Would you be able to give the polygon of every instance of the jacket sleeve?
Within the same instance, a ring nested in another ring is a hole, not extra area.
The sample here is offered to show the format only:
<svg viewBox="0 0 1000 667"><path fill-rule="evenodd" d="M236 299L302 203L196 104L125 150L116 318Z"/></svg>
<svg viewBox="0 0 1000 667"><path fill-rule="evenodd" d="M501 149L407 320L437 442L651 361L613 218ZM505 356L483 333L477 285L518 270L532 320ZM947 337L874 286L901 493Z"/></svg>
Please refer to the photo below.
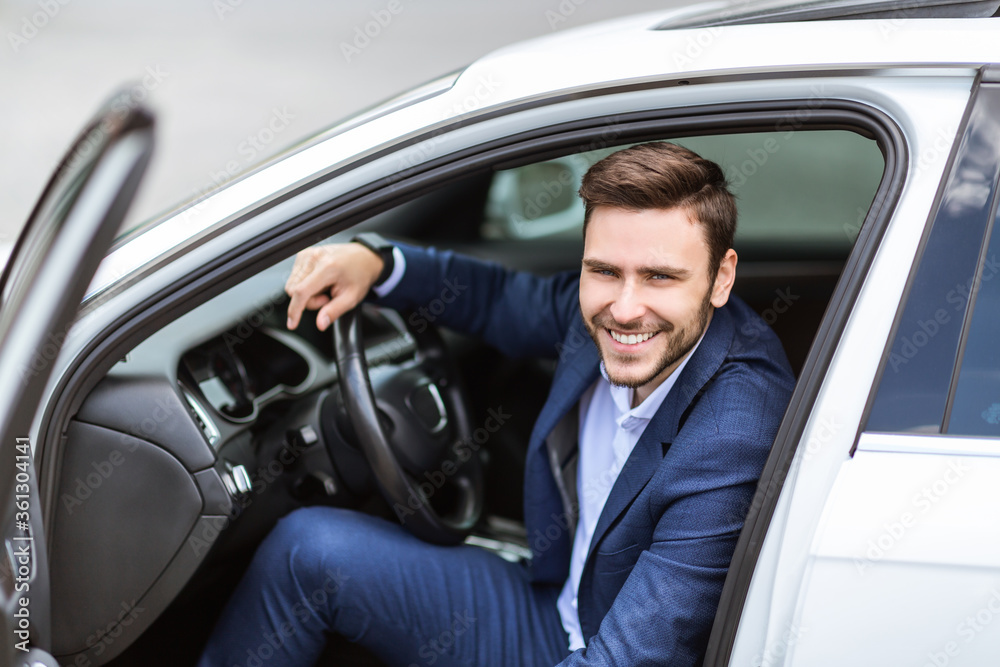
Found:
<svg viewBox="0 0 1000 667"><path fill-rule="evenodd" d="M531 356L553 358L558 355L557 345L564 339L574 315L579 312L578 290L579 272L567 272L544 278L524 272L511 271L499 265L441 250L397 244L405 258L406 268L400 283L388 294L372 301L378 304L402 311L413 310L407 317L409 324L419 331L431 324L440 325L478 337L511 357Z"/></svg>

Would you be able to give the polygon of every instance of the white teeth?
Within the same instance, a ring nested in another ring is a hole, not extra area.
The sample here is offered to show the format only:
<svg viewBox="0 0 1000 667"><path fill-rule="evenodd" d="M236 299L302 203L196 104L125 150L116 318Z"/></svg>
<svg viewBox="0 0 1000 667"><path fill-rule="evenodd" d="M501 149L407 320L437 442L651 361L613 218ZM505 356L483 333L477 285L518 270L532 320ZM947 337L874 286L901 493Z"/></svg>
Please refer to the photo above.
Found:
<svg viewBox="0 0 1000 667"><path fill-rule="evenodd" d="M623 344L632 345L646 341L654 335L654 333L647 333L636 335L633 334L629 335L624 335L620 334L610 329L609 331L614 340Z"/></svg>

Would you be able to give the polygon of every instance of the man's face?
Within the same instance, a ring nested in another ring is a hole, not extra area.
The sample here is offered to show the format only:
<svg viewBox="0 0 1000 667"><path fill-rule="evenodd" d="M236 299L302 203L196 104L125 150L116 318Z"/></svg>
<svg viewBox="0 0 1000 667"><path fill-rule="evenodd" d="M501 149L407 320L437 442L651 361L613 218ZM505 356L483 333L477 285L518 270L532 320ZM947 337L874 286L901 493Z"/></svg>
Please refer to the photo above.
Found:
<svg viewBox="0 0 1000 667"><path fill-rule="evenodd" d="M688 210L679 208L632 211L602 206L593 210L587 227L580 287L580 304L584 321L597 346L612 384L637 388L641 401L671 373L699 339L709 322L714 308L726 304L735 272L736 255L730 250L718 272L709 273L709 250L702 225L691 218Z"/></svg>

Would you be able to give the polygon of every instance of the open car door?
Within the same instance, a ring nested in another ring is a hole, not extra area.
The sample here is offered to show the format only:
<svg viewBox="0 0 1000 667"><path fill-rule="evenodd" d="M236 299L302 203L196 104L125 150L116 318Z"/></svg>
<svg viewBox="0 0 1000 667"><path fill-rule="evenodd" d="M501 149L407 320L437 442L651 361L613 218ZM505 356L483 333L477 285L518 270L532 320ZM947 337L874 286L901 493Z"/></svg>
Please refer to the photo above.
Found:
<svg viewBox="0 0 1000 667"><path fill-rule="evenodd" d="M45 534L33 461L35 451L30 430L54 360L67 336L89 282L116 235L150 157L153 143L153 118L144 110L122 102L128 95L115 95L86 127L52 176L17 242L0 280L0 535L0 667L15 665L57 665L50 654L49 583Z"/></svg>

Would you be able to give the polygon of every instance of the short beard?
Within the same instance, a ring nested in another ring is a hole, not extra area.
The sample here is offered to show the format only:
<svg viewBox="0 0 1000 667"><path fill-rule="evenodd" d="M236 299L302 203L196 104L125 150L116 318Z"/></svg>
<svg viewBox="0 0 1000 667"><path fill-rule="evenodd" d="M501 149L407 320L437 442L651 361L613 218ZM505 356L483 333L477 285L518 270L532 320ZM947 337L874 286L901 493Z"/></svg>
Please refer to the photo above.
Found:
<svg viewBox="0 0 1000 667"><path fill-rule="evenodd" d="M606 308L591 318L591 322L586 322L588 332L594 341L606 370L611 384L632 389L636 389L650 382L666 369L681 359L691 351L705 331L712 308L710 289L705 296L699 310L696 327L692 330L682 328L676 331L673 324L664 320L657 321L655 327L649 327L647 323L637 322L626 325L616 322ZM605 336L604 329L612 329L625 332L630 331L647 331L654 330L668 338L667 345L653 369L647 375L635 377L613 375L607 363L601 337Z"/></svg>

